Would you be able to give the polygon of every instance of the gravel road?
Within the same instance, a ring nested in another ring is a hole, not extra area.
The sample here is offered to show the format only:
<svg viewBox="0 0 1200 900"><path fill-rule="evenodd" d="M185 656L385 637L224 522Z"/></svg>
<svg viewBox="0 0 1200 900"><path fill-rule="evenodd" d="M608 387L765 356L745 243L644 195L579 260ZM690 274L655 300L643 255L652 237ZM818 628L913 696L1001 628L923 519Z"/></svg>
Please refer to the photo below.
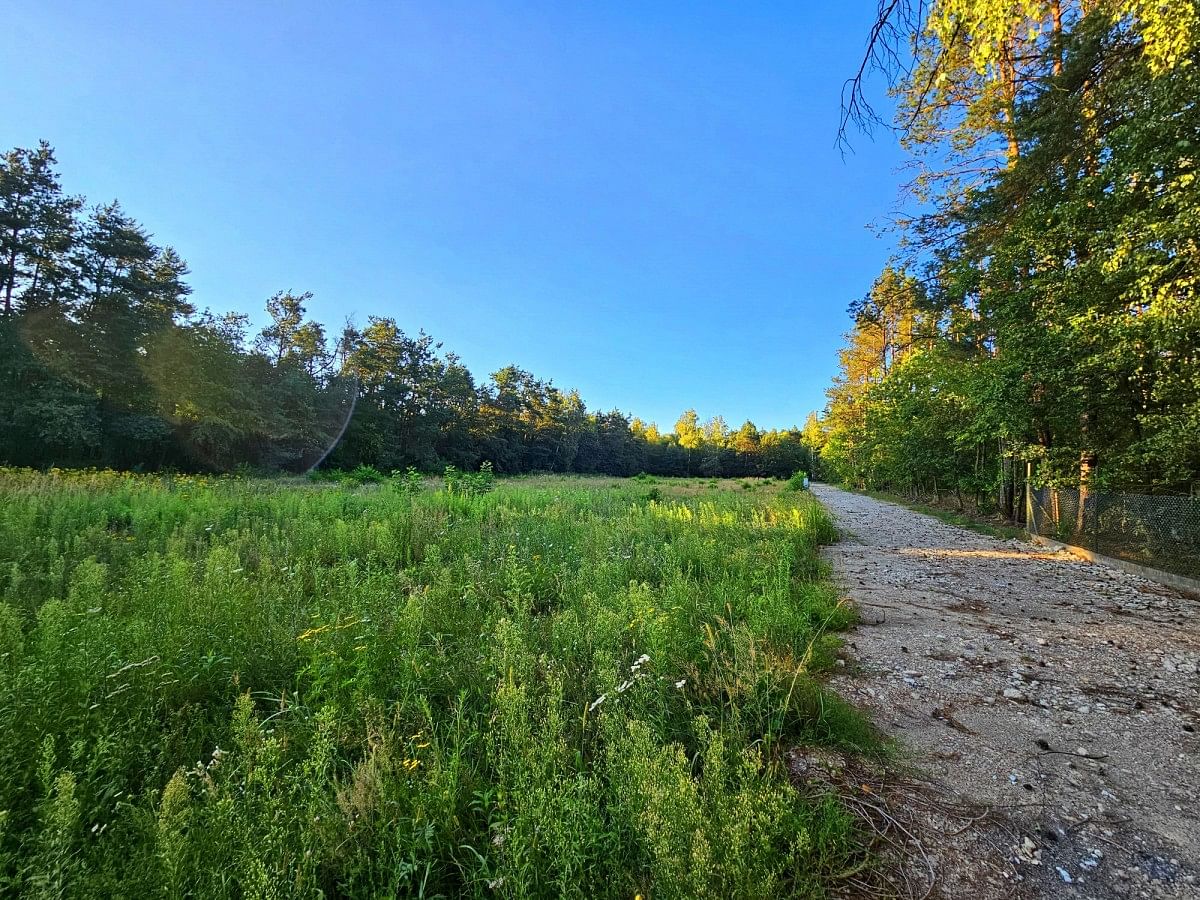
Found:
<svg viewBox="0 0 1200 900"><path fill-rule="evenodd" d="M834 687L870 711L878 725L900 743L906 758L941 798L968 800L980 813L949 831L945 822L926 822L920 864L936 871L934 897L1200 897L1200 714L1200 601L1123 572L1019 541L1005 541L956 527L905 508L819 484L812 490L836 518L844 539L826 551L844 594L858 606L862 622L847 638L845 670L834 679Z"/></svg>

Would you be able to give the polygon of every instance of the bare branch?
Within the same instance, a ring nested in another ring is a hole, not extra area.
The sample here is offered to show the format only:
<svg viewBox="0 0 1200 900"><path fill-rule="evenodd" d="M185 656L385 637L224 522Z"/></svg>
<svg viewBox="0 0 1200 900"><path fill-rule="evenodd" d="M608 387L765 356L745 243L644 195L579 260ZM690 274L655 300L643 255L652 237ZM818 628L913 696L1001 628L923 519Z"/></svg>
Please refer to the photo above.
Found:
<svg viewBox="0 0 1200 900"><path fill-rule="evenodd" d="M918 33L926 14L926 0L879 0L875 21L871 29L864 54L856 73L844 83L841 94L841 116L835 144L844 154L852 149L849 140L850 125L868 133L876 126L885 124L868 100L865 89L865 81L871 73L882 73L892 84L911 72L911 43L913 36Z"/></svg>

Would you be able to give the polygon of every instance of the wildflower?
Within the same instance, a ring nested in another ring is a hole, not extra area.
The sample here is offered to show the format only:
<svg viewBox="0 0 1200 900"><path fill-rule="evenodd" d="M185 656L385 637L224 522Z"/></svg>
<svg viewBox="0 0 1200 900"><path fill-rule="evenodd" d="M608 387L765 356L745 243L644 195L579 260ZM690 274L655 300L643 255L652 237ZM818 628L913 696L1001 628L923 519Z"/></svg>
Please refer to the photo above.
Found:
<svg viewBox="0 0 1200 900"><path fill-rule="evenodd" d="M686 684L686 679L682 679L674 683L677 689L682 689Z"/></svg>
<svg viewBox="0 0 1200 900"><path fill-rule="evenodd" d="M332 626L327 624L319 627L307 630L300 634L297 638L298 641L303 641L313 637L325 631L329 630Z"/></svg>
<svg viewBox="0 0 1200 900"><path fill-rule="evenodd" d="M588 712L592 712L602 704L607 698L607 694L601 694L588 708Z"/></svg>

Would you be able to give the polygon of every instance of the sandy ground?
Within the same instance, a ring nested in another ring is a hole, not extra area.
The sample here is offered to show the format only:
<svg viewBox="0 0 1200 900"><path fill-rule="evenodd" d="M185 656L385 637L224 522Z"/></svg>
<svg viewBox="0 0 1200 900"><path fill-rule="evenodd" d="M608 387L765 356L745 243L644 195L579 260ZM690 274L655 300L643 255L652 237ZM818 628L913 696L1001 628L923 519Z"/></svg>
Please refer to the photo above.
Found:
<svg viewBox="0 0 1200 900"><path fill-rule="evenodd" d="M813 491L835 516L844 539L826 551L842 589L860 610L862 623L847 636L845 671L832 682L844 695L871 711L878 725L901 744L902 756L946 804L965 799L956 818L925 814L910 848L912 867L934 871L932 897L1200 897L1200 714L1200 602L1126 573L1019 541L1004 541L955 527L905 508L818 484Z"/></svg>

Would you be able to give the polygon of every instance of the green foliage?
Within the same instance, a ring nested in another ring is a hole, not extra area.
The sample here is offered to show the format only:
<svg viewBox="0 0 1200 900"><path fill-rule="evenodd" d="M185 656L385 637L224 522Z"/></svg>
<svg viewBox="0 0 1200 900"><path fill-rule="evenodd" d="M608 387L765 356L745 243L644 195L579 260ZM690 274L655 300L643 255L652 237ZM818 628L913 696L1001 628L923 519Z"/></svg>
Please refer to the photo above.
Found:
<svg viewBox="0 0 1200 900"><path fill-rule="evenodd" d="M421 493L424 489L424 476L414 467L410 466L402 473L397 471L392 473L392 481L401 492L410 496Z"/></svg>
<svg viewBox="0 0 1200 900"><path fill-rule="evenodd" d="M807 473L803 471L796 471L789 477L785 483L785 490L795 492L805 490L808 477Z"/></svg>
<svg viewBox="0 0 1200 900"><path fill-rule="evenodd" d="M329 468L315 469L308 473L308 479L313 482L320 483L340 483L354 486L380 483L386 480L385 475L373 466L361 465L349 471Z"/></svg>
<svg viewBox="0 0 1200 900"><path fill-rule="evenodd" d="M398 471L475 471L485 459L500 473L567 472L629 476L641 471L667 476L702 474L715 477L783 476L801 464L812 467L811 450L796 430L761 432L749 421L733 433L718 416L703 423L689 410L674 435L617 410L588 410L581 397L510 364L482 381L425 332L407 333L395 319L373 316L334 335L307 316L311 293L278 292L266 301L267 325L252 335L246 314L199 312L188 302L187 265L171 248L155 244L146 230L115 203L84 211L82 201L64 194L51 148L44 144L33 150L13 149L0 160L0 462L33 466L107 466L138 470L304 472L318 465L331 472Z"/></svg>
<svg viewBox="0 0 1200 900"><path fill-rule="evenodd" d="M344 475L345 480L354 484L375 484L383 482L385 478L384 474L374 467L367 465L359 465Z"/></svg>
<svg viewBox="0 0 1200 900"><path fill-rule="evenodd" d="M1200 207L1195 135L1200 134L1199 4L1035 4L1018 15L1030 17L1029 37L1011 30L1012 6L957 2L934 4L926 39L941 44L946 54L920 57L917 84L941 66L949 105L914 90L905 102L934 109L913 135L924 150L957 158L932 196L934 210L908 223L913 275L889 267L859 305L821 429L821 458L837 477L857 486L955 497L960 505L1014 515L1014 485L1031 462L1035 481L1171 492L1200 490L1200 256L1195 239ZM968 190L959 178L967 155L1003 145L1004 167L988 167ZM949 132L932 126L961 102L976 110ZM1054 9L1067 15L1051 23Z"/></svg>
<svg viewBox="0 0 1200 900"><path fill-rule="evenodd" d="M453 466L447 466L444 475L444 481L445 489L448 494L466 496L476 496L488 493L495 488L495 478L491 462L483 462L480 467L479 471L474 473L462 472Z"/></svg>
<svg viewBox="0 0 1200 900"><path fill-rule="evenodd" d="M834 535L825 511L807 497L723 491L684 496L691 489L662 484L664 499L647 505L642 484L542 478L497 483L491 492L375 490L242 479L0 470L0 831L0 880L6 894L43 896L578 896L824 896L862 856L864 843L836 803L794 789L780 758L797 741L872 752L875 740L866 723L824 692L813 676L830 662L831 633L852 620L822 575L816 548Z"/></svg>

